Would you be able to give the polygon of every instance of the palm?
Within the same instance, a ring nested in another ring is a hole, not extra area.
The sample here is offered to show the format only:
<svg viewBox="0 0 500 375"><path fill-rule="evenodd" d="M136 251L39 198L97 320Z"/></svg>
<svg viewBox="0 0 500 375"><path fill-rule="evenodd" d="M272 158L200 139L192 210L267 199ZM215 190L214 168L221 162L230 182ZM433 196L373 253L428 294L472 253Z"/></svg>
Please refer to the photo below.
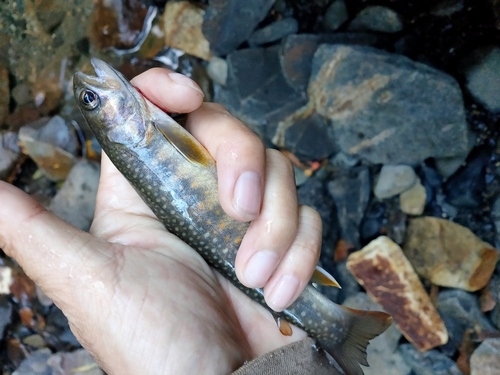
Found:
<svg viewBox="0 0 500 375"><path fill-rule="evenodd" d="M166 230L119 172L104 158L95 217L91 233L106 242L92 243L91 256L97 258L88 281L89 288L79 295L82 303L76 304L84 309L94 306L91 321L101 322L106 331L100 333L98 338L88 336L88 329L82 320L69 318L75 333L83 344L92 344L102 363L106 363L106 358L122 358L123 368L154 373L226 373L238 367L245 361L297 339L302 334L296 330L295 337L282 336L268 311L250 300L209 267L194 250ZM106 346L110 337L121 338L124 346L110 347Z"/></svg>

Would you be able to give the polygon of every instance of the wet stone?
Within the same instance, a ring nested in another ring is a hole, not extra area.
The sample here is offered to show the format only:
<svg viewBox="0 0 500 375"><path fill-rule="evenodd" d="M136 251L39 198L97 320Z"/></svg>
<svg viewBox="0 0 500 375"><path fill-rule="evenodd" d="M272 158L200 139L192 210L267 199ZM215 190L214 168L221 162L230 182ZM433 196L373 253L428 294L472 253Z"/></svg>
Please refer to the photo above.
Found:
<svg viewBox="0 0 500 375"><path fill-rule="evenodd" d="M13 310L13 306L9 299L6 295L0 295L0 334L3 338L3 334L6 328L11 322L12 314Z"/></svg>
<svg viewBox="0 0 500 375"><path fill-rule="evenodd" d="M358 31L370 31L390 33L395 33L401 31L403 28L403 24L399 15L391 9L381 6L368 6L361 11L349 25L349 30Z"/></svg>
<svg viewBox="0 0 500 375"><path fill-rule="evenodd" d="M466 164L466 155L461 155L463 156L454 157L436 158L435 160L436 168L441 176L446 179L451 176L461 167Z"/></svg>
<svg viewBox="0 0 500 375"><path fill-rule="evenodd" d="M483 241L476 236L467 228L447 220L433 217L421 217L410 220L403 249L411 264L420 275L437 285L463 289L469 291L476 291L484 287L490 279L498 259L498 251L489 244Z"/></svg>
<svg viewBox="0 0 500 375"><path fill-rule="evenodd" d="M50 357L51 353L50 349L45 348L34 352L21 363L17 369L12 375L52 375L52 372L48 366L47 361Z"/></svg>
<svg viewBox="0 0 500 375"><path fill-rule="evenodd" d="M147 6L139 0L121 0L113 1L99 0L94 2L94 7L91 15L89 31L89 37L92 47L98 50L105 50L112 49L126 51L135 50L145 38L147 29L147 23L152 15L153 8Z"/></svg>
<svg viewBox="0 0 500 375"><path fill-rule="evenodd" d="M444 190L447 202L457 207L472 208L479 206L481 204L482 198L481 194L485 187L485 170L490 160L489 152L480 152L471 156L466 166L460 170L450 178L446 182Z"/></svg>
<svg viewBox="0 0 500 375"><path fill-rule="evenodd" d="M308 91L311 103L317 112L331 120L333 133L342 151L362 158L374 164L417 164L430 157L447 157L467 155L470 148L469 140L471 136L466 123L461 91L456 81L451 77L426 65L414 62L403 56L392 54L366 47L330 45L321 45L315 53L312 73Z"/></svg>
<svg viewBox="0 0 500 375"><path fill-rule="evenodd" d="M333 31L337 30L342 24L346 22L348 18L348 14L346 6L344 0L335 0L329 7L326 12L325 16L323 20L323 27L328 30Z"/></svg>
<svg viewBox="0 0 500 375"><path fill-rule="evenodd" d="M329 131L329 125L325 118L315 113L307 117L299 119L286 129L285 134L285 142L284 146L286 150L291 152L295 155L302 161L311 161L323 159L335 153L337 149L334 139L331 138Z"/></svg>
<svg viewBox="0 0 500 375"><path fill-rule="evenodd" d="M340 237L357 249L360 247L359 228L369 201L371 188L369 171L367 167L361 166L341 175L335 177L334 180L328 183L328 189L336 204L338 219L340 227Z"/></svg>
<svg viewBox="0 0 500 375"><path fill-rule="evenodd" d="M495 200L492 206L491 216L495 227L496 235L496 247L499 248L500 246L500 196L498 196Z"/></svg>
<svg viewBox="0 0 500 375"><path fill-rule="evenodd" d="M306 102L305 92L297 92L288 85L281 71L279 60L279 46L265 48L255 48L239 50L229 55L226 60L228 64L228 75L226 87L223 87L215 98L215 101L227 107L231 113L244 122L266 142L270 142L270 137L275 133L276 125L279 121L292 113Z"/></svg>
<svg viewBox="0 0 500 375"><path fill-rule="evenodd" d="M495 330L483 314L480 309L478 298L474 295L461 290L444 290L439 295L437 307L440 314L445 324L449 334L449 342L441 347L441 351L445 354L451 357L459 350L463 340L464 335L467 329L473 330L477 333L486 332L491 332Z"/></svg>
<svg viewBox="0 0 500 375"><path fill-rule="evenodd" d="M87 231L90 227L94 214L97 190L99 180L100 170L99 164L82 159L74 166L65 181L62 187L52 201L49 208L55 214L67 222L82 230Z"/></svg>
<svg viewBox="0 0 500 375"><path fill-rule="evenodd" d="M259 23L263 20L276 0L256 0L251 2L244 0L210 0L204 16L204 20L202 28L203 33L210 44L211 49L217 56L224 56L230 53L247 40Z"/></svg>
<svg viewBox="0 0 500 375"><path fill-rule="evenodd" d="M475 350L470 359L471 371L470 375L497 375L500 368L500 338L491 338L483 341L476 350Z"/></svg>
<svg viewBox="0 0 500 375"><path fill-rule="evenodd" d="M436 350L432 350L424 353L417 350L410 344L404 344L399 347L399 350L407 364L411 367L415 375L464 375L458 368L454 361L443 354Z"/></svg>
<svg viewBox="0 0 500 375"><path fill-rule="evenodd" d="M0 179L5 179L9 174L12 170L16 163L21 153L21 149L18 145L18 137L16 133L12 132L5 132L0 134Z"/></svg>
<svg viewBox="0 0 500 375"><path fill-rule="evenodd" d="M164 22L165 42L166 45L183 51L189 54L205 60L210 60L210 47L209 43L205 38L201 30L205 11L188 1L181 1L179 2L168 2L165 7L163 18Z"/></svg>
<svg viewBox="0 0 500 375"><path fill-rule="evenodd" d="M431 15L432 14L439 17L446 17L450 16L455 13L461 11L464 7L464 0L442 0L444 1L440 1L431 11Z"/></svg>
<svg viewBox="0 0 500 375"><path fill-rule="evenodd" d="M500 48L496 47L489 47L477 51L470 56L468 60L472 60L469 64L470 66L465 70L466 80L466 87L474 98L492 112L500 112Z"/></svg>
<svg viewBox="0 0 500 375"><path fill-rule="evenodd" d="M289 35L294 34L298 31L299 24L295 19L290 17L291 18L285 18L272 23L269 25L252 33L248 40L248 43L253 46L263 45L269 43L277 41Z"/></svg>
<svg viewBox="0 0 500 375"><path fill-rule="evenodd" d="M401 334L393 323L389 328L380 335L371 340L367 348L367 359L370 366L363 369L365 375L406 375L410 373L411 369L403 359L401 353L397 351L398 342L401 337ZM374 311L383 311L382 307L371 300L366 293L361 292L345 300L343 305L350 308Z"/></svg>
<svg viewBox="0 0 500 375"><path fill-rule="evenodd" d="M103 375L104 373L98 366L88 352L84 349L80 349L73 352L65 353L60 352L53 355L47 360L48 365L51 369L53 375L60 374L90 375Z"/></svg>
<svg viewBox="0 0 500 375"><path fill-rule="evenodd" d="M385 311L391 315L402 334L421 351L426 351L447 342L448 336L445 325L436 310L416 273L399 246L387 237L381 236L371 242L361 250L351 254L347 261L347 267L372 298L383 307Z"/></svg>
<svg viewBox="0 0 500 375"><path fill-rule="evenodd" d="M228 70L228 66L226 60L218 57L214 56L210 58L209 63L207 67L207 72L210 78L215 82L225 87L227 80Z"/></svg>
<svg viewBox="0 0 500 375"><path fill-rule="evenodd" d="M417 181L417 176L412 167L404 165L384 165L381 170L374 189L374 193L377 198L382 199L389 198L399 194L411 188Z"/></svg>

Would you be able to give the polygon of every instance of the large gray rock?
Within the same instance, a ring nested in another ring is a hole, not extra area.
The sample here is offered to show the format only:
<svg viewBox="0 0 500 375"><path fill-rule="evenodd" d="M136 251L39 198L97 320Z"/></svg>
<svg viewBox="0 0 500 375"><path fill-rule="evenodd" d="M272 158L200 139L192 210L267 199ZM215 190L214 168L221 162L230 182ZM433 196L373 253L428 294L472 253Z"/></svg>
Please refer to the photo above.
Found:
<svg viewBox="0 0 500 375"><path fill-rule="evenodd" d="M204 16L204 20L202 28L203 33L210 44L210 48L216 55L223 56L235 50L241 44L246 41L258 24L263 20L276 0L255 0L251 1L243 0L210 0Z"/></svg>
<svg viewBox="0 0 500 375"><path fill-rule="evenodd" d="M416 349L410 344L404 344L399 347L399 351L402 355L407 364L411 367L415 375L463 375L453 360L436 350L432 350L425 352L421 352Z"/></svg>
<svg viewBox="0 0 500 375"><path fill-rule="evenodd" d="M331 120L332 131L342 151L348 154L356 155L375 164L417 164L430 157L449 157L466 155L469 151L471 134L467 126L460 88L453 78L426 65L414 62L406 57L389 53L366 47L334 45L322 45L317 49L313 62L313 69L308 91L312 105L317 112Z"/></svg>
<svg viewBox="0 0 500 375"><path fill-rule="evenodd" d="M499 373L500 365L500 338L491 338L483 341L480 346L476 349L472 355L470 360L471 370L471 375L495 375Z"/></svg>

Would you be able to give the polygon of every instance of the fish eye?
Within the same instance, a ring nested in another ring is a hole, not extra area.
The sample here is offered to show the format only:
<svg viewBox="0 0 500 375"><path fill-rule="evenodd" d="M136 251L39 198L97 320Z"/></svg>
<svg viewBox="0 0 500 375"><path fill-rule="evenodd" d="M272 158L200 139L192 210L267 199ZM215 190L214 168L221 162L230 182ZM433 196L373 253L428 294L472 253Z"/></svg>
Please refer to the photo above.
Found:
<svg viewBox="0 0 500 375"><path fill-rule="evenodd" d="M85 110L92 110L96 108L100 103L100 99L98 95L94 92L91 90L86 90L82 91L80 95L80 101Z"/></svg>

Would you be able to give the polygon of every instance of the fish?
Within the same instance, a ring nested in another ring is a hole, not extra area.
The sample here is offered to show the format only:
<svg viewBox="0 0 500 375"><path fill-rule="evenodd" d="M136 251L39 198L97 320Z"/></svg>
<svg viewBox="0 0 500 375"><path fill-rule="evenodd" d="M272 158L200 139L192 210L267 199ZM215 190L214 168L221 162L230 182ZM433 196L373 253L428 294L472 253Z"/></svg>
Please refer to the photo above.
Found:
<svg viewBox="0 0 500 375"><path fill-rule="evenodd" d="M385 312L355 310L336 304L323 295L313 285L308 285L291 306L281 312L274 312L266 305L262 288L247 288L238 280L235 270L235 260L238 249L250 224L235 220L228 216L221 207L218 196L216 162L205 148L190 133L133 87L122 74L101 60L92 58L95 76L76 72L73 78L74 95L82 114L106 154L167 229L196 250L210 266L219 272L242 292L269 310L277 317L303 329L315 339L320 348L327 352L347 375L364 375L360 365L368 366L365 350L369 341L384 331L393 321ZM316 281L336 286L336 280L318 269L315 273Z"/></svg>

